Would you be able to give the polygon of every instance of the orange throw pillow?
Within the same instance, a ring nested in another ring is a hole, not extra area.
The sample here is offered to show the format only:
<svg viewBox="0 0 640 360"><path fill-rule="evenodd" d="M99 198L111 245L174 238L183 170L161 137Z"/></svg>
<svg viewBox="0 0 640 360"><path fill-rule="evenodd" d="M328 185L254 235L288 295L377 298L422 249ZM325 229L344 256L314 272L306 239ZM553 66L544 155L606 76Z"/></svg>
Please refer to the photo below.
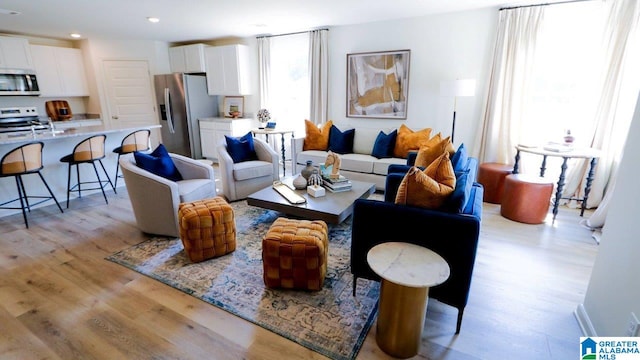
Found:
<svg viewBox="0 0 640 360"><path fill-rule="evenodd" d="M402 158L406 158L409 151L418 149L429 141L431 132L431 128L426 128L418 131L414 131L402 124L399 129L397 134L395 147L394 150L394 157Z"/></svg>
<svg viewBox="0 0 640 360"><path fill-rule="evenodd" d="M446 200L454 191L456 184L456 177L448 153L444 153L434 161L423 171L414 166L407 173L403 179L398 189L396 196L395 203L432 209L440 208Z"/></svg>
<svg viewBox="0 0 640 360"><path fill-rule="evenodd" d="M303 150L320 150L324 151L328 149L329 136L332 125L332 120L327 121L323 126L321 130L318 126L309 120L305 120L305 124L306 134L303 145Z"/></svg>
<svg viewBox="0 0 640 360"><path fill-rule="evenodd" d="M429 145L424 146L419 149L414 165L420 167L426 167L430 165L433 161L441 155L446 152L451 156L456 152L450 140L450 136L440 141L440 133L433 138L429 141ZM432 144L432 140L436 139L436 143Z"/></svg>

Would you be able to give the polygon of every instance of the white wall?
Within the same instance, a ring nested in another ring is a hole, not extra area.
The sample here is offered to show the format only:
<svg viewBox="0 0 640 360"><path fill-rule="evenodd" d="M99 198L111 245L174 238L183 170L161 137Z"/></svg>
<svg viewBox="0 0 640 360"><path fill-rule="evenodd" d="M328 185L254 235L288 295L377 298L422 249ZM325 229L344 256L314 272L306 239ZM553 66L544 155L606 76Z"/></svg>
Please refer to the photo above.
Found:
<svg viewBox="0 0 640 360"><path fill-rule="evenodd" d="M90 100L87 110L92 113L100 113L102 120L108 122L110 118L104 81L104 73L103 62L106 60L143 60L148 62L151 75L166 73L170 72L168 56L168 44L165 42L142 40L98 39L90 39L83 43L82 49L85 56L85 64L88 68L90 83ZM152 76L150 86L153 86L152 81Z"/></svg>
<svg viewBox="0 0 640 360"><path fill-rule="evenodd" d="M640 268L638 258L640 254L640 240L637 221L640 210L640 187L636 184L640 171L638 167L640 162L640 95L629 131L615 186L603 231L600 245L583 305L578 307L578 317L588 336L628 336L625 332L631 312L635 312L636 316L640 317Z"/></svg>
<svg viewBox="0 0 640 360"><path fill-rule="evenodd" d="M435 133L440 132L445 136L450 136L453 111L453 99L439 96L439 81L467 78L477 79L476 97L470 98L458 98L457 108L455 146L463 142L471 149L481 120L497 25L498 9L480 10L428 16L399 20L330 28L329 35L329 89L329 118L336 123L355 127L396 128L403 123L414 130L431 127ZM360 119L346 117L346 57L348 53L394 50L411 49L407 120Z"/></svg>

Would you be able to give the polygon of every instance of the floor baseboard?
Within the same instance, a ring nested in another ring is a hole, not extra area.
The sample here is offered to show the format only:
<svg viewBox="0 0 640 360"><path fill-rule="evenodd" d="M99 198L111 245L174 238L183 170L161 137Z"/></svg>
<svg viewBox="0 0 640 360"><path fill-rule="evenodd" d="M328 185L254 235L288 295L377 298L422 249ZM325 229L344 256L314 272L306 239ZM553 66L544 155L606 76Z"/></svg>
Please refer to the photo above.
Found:
<svg viewBox="0 0 640 360"><path fill-rule="evenodd" d="M596 331L583 304L579 304L574 313L575 316L584 336L591 337L596 337L597 335Z"/></svg>

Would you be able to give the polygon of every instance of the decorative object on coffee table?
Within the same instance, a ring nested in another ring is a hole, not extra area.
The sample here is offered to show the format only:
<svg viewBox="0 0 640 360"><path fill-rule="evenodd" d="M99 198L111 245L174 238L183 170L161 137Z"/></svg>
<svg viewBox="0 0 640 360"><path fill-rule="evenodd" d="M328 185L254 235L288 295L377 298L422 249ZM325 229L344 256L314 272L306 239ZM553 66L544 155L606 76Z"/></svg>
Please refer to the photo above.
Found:
<svg viewBox="0 0 640 360"><path fill-rule="evenodd" d="M341 160L338 154L331 151L329 151L327 155L327 157L324 164L325 168L329 168L331 165L331 172L329 176L330 178L335 179L339 178L340 176L339 172L341 163Z"/></svg>
<svg viewBox="0 0 640 360"><path fill-rule="evenodd" d="M320 185L322 185L323 184L323 180L319 173L317 169L314 169L311 175L307 180L307 186Z"/></svg>
<svg viewBox="0 0 640 360"><path fill-rule="evenodd" d="M307 187L307 179L305 179L302 175L298 175L293 181L293 184L294 188L299 190L304 189Z"/></svg>
<svg viewBox="0 0 640 360"><path fill-rule="evenodd" d="M310 177L314 170L313 163L310 159L306 163L306 167L301 170L301 174L306 180Z"/></svg>

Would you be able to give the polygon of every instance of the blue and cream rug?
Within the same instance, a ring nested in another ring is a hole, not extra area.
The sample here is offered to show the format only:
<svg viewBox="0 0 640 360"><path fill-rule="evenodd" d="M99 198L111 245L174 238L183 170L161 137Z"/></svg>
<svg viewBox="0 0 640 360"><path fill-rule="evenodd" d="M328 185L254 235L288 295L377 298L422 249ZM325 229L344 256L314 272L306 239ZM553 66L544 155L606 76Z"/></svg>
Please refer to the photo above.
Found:
<svg viewBox="0 0 640 360"><path fill-rule="evenodd" d="M162 282L278 334L332 359L354 359L377 315L377 300L379 296L379 283L359 279L356 298L352 296L352 275L349 268L351 231L350 218L340 225L330 225L328 268L323 290L316 292L289 290L271 290L264 287L261 254L261 240L280 213L250 206L243 201L232 203L236 220L237 250L225 256L194 264L189 261L184 251L180 239L154 238L111 255L107 259Z"/></svg>

